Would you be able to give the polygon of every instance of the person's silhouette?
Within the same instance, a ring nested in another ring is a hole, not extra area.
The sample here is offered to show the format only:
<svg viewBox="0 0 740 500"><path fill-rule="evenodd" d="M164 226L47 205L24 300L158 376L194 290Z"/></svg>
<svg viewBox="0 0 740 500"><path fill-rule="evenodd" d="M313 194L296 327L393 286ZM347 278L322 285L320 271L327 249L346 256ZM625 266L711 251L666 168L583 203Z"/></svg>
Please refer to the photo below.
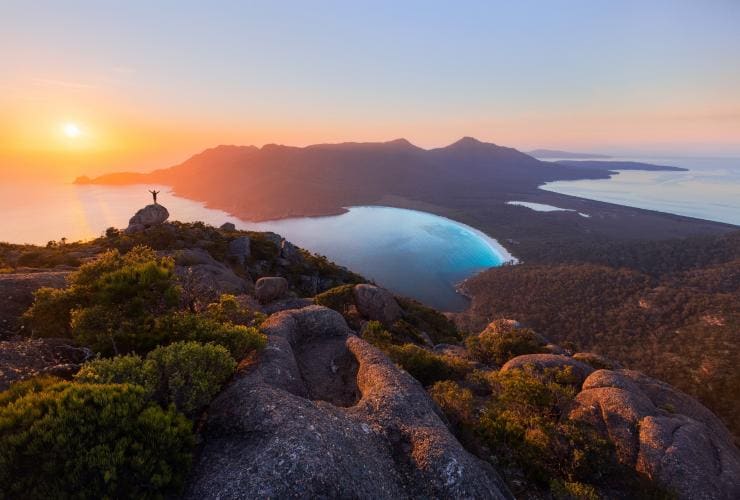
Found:
<svg viewBox="0 0 740 500"><path fill-rule="evenodd" d="M153 190L148 191L152 194L153 198L154 204L157 204L157 196L159 193L159 191Z"/></svg>

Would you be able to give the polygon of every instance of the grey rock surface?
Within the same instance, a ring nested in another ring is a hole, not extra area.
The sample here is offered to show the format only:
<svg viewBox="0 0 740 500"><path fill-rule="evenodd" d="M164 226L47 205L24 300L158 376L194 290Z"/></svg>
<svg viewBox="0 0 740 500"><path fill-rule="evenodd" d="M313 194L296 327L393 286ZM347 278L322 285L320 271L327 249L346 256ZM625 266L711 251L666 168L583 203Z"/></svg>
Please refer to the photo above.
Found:
<svg viewBox="0 0 740 500"><path fill-rule="evenodd" d="M31 272L0 274L0 338L6 337L18 333L21 327L21 316L31 305L33 301L33 292L42 287L63 288L66 284L66 278L70 273L66 271L59 272L55 271L47 271L45 272Z"/></svg>
<svg viewBox="0 0 740 500"><path fill-rule="evenodd" d="M225 499L248 498L512 498L506 487L490 466L469 454L450 433L442 419L439 410L416 380L396 367L385 355L353 334L340 314L324 307L312 306L297 310L284 311L271 316L264 325L269 344L256 363L243 369L211 405L204 433L204 444L196 460L185 495L189 499L216 498Z"/></svg>
<svg viewBox="0 0 740 500"><path fill-rule="evenodd" d="M257 280L255 284L255 296L259 301L260 303L267 304L283 297L287 293L288 287L288 283L286 279L281 277L264 277Z"/></svg>
<svg viewBox="0 0 740 500"><path fill-rule="evenodd" d="M402 310L393 296L389 291L373 285L367 284L359 284L354 287L353 291L357 309L361 315L370 320L376 320L386 325L391 325L402 316Z"/></svg>
<svg viewBox="0 0 740 500"><path fill-rule="evenodd" d="M146 229L150 227L162 224L169 218L169 212L164 206L157 204L150 204L139 210L136 213L129 221L129 225L125 232L138 232Z"/></svg>
<svg viewBox="0 0 740 500"><path fill-rule="evenodd" d="M546 369L572 367L574 375L577 377L579 386L594 370L592 367L586 364L564 355L552 354L527 354L513 358L505 363L501 368L501 371L530 367L538 371L543 371Z"/></svg>
<svg viewBox="0 0 740 500"><path fill-rule="evenodd" d="M201 304L206 304L217 300L223 294L238 295L250 291L252 287L252 283L248 276L240 277L229 267L214 259L207 250L199 248L192 248L176 251L171 254L176 261L175 273L183 287L185 294Z"/></svg>
<svg viewBox="0 0 740 500"><path fill-rule="evenodd" d="M251 242L249 236L242 236L237 238L236 238L229 242L229 256L236 261L239 265L244 266L246 262L251 256Z"/></svg>
<svg viewBox="0 0 740 500"><path fill-rule="evenodd" d="M619 460L658 482L682 499L740 499L740 451L733 444L732 436L717 417L693 398L660 381L631 370L602 370L594 372L586 379L568 418L589 422L605 437L614 443Z"/></svg>

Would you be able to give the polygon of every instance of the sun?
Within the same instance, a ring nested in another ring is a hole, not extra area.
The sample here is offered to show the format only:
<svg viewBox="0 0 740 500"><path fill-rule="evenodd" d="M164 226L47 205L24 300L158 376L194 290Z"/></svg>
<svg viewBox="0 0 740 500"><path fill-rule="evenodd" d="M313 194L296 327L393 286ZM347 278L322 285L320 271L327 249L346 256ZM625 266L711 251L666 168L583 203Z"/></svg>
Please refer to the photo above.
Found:
<svg viewBox="0 0 740 500"><path fill-rule="evenodd" d="M62 128L65 135L69 138L75 138L81 136L81 130L76 123L69 122L64 124Z"/></svg>

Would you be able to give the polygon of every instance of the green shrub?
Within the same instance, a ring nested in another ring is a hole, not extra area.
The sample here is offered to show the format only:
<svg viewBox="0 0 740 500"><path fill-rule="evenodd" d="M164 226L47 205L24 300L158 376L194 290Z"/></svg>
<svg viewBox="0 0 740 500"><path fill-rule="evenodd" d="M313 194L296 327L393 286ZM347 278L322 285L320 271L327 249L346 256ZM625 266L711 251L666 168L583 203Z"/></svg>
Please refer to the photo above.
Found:
<svg viewBox="0 0 740 500"><path fill-rule="evenodd" d="M468 363L455 357L436 354L413 344L406 344L402 346L390 345L386 351L390 358L426 386L438 381L463 377L471 368Z"/></svg>
<svg viewBox="0 0 740 500"><path fill-rule="evenodd" d="M225 347L238 362L250 351L263 348L266 344L266 336L256 328L228 323L223 323L214 319L187 312L178 312L157 318L155 330L158 336L175 341L191 340L203 343L211 342Z"/></svg>
<svg viewBox="0 0 740 500"><path fill-rule="evenodd" d="M153 398L163 405L171 403L179 410L189 416L193 416L217 395L223 383L227 381L234 372L236 364L226 348L218 345L202 344L195 342L179 342L154 349L148 354L144 364L144 372L156 374L156 383L153 393Z"/></svg>
<svg viewBox="0 0 740 500"><path fill-rule="evenodd" d="M448 380L435 383L429 391L432 397L451 421L454 426L458 427L462 425L470 425L474 423L475 416L474 395L470 389L464 388L454 381Z"/></svg>
<svg viewBox="0 0 740 500"><path fill-rule="evenodd" d="M120 384L125 383L138 385L146 389L148 394L152 393L157 380L154 373L144 369L144 360L138 355L133 354L129 355L119 356L111 358L100 358L86 362L75 375L75 381L82 383L111 384Z"/></svg>
<svg viewBox="0 0 740 500"><path fill-rule="evenodd" d="M102 385L61 382L44 384L28 383L13 393L0 408L0 482L8 498L158 498L179 492L190 465L194 440L190 422L172 408L164 409L147 401L142 387L127 385Z"/></svg>
<svg viewBox="0 0 740 500"><path fill-rule="evenodd" d="M492 396L484 408L477 426L478 433L488 446L525 471L529 478L544 485L550 478L562 478L572 481L592 481L617 470L616 458L609 443L598 435L592 427L561 418L571 402L576 392L573 387L560 385L549 376L541 378L535 373L521 370L491 373L488 378L492 386Z"/></svg>
<svg viewBox="0 0 740 500"><path fill-rule="evenodd" d="M60 383L61 379L51 376L37 376L31 378L13 383L9 388L4 391L0 392L0 407L7 405L28 394L42 391L46 388Z"/></svg>
<svg viewBox="0 0 740 500"><path fill-rule="evenodd" d="M43 287L34 292L34 301L31 307L24 315L24 321L35 337L61 337L66 338L71 336L71 311L74 304L74 296L66 290Z"/></svg>
<svg viewBox="0 0 740 500"><path fill-rule="evenodd" d="M223 383L233 374L236 364L226 348L216 345L193 342L179 342L153 349L143 360L137 355L120 356L109 359L99 359L86 363L75 377L76 381L84 383L124 383L135 384L143 387L146 395L164 407L173 404L181 412L191 417L195 416L199 410L208 404L219 391Z"/></svg>
<svg viewBox="0 0 740 500"><path fill-rule="evenodd" d="M542 342L532 330L523 328L503 327L494 323L478 335L471 335L465 339L465 343L469 351L474 358L482 363L502 365L507 361L520 355L546 352Z"/></svg>
<svg viewBox="0 0 740 500"><path fill-rule="evenodd" d="M25 315L31 334L41 336L69 336L103 354L115 354L131 352L146 352L164 340L153 330L157 317L175 309L179 302L179 289L176 285L173 273L174 264L170 258L158 258L150 248L136 247L123 257L115 250L107 252L98 259L82 266L70 277L70 286L63 290L40 289L35 296L34 303Z"/></svg>
<svg viewBox="0 0 740 500"><path fill-rule="evenodd" d="M224 323L229 323L247 326L256 326L262 323L266 317L263 313L253 311L241 305L234 295L226 294L220 295L219 302L209 304L206 309L205 314L212 319Z"/></svg>
<svg viewBox="0 0 740 500"><path fill-rule="evenodd" d="M362 339L382 350L386 351L393 342L393 338L390 332L387 331L379 321L369 321L362 332Z"/></svg>
<svg viewBox="0 0 740 500"><path fill-rule="evenodd" d="M550 481L550 490L556 500L599 500L600 497L597 492L592 486L578 482L570 482L556 479Z"/></svg>
<svg viewBox="0 0 740 500"><path fill-rule="evenodd" d="M330 308L344 315L349 311L350 307L354 305L354 295L353 293L354 285L350 284L335 287L315 296L314 301L315 304Z"/></svg>
<svg viewBox="0 0 740 500"><path fill-rule="evenodd" d="M405 297L397 297L396 299L404 312L404 320L416 329L427 333L435 345L441 343L458 343L461 339L460 335L454 323L443 314L416 301Z"/></svg>

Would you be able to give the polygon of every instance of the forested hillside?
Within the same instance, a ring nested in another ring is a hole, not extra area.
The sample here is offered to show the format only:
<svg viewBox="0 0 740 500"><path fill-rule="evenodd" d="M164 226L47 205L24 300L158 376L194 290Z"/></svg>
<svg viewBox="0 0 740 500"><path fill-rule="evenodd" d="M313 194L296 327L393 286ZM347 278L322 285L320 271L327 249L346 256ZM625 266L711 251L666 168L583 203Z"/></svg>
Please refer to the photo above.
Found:
<svg viewBox="0 0 740 500"><path fill-rule="evenodd" d="M737 337L740 330L740 232L721 237L642 243L612 243L599 248L552 248L551 264L528 264L492 269L466 282L465 289L474 298L471 309L457 318L466 329L474 331L493 319L501 317L515 318L561 344L572 343L574 348L602 353L618 360L631 367L667 381L698 398L722 417L737 437L740 433L740 372L737 365L740 353Z"/></svg>

